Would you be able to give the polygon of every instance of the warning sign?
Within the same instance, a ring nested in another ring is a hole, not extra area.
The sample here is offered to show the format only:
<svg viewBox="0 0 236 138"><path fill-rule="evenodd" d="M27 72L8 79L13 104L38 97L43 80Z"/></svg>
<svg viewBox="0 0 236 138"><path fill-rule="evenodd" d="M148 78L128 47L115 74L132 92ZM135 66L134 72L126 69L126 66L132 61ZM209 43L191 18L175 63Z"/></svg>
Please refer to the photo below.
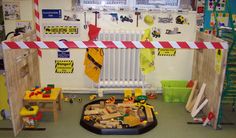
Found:
<svg viewBox="0 0 236 138"><path fill-rule="evenodd" d="M158 56L175 56L176 52L176 49L170 48L166 49L158 49Z"/></svg>
<svg viewBox="0 0 236 138"><path fill-rule="evenodd" d="M66 23L66 24L50 23L46 23L48 24L44 24L43 27L43 32L45 36L70 36L79 35L79 25L77 24Z"/></svg>
<svg viewBox="0 0 236 138"><path fill-rule="evenodd" d="M74 64L73 60L55 60L55 73L73 73L74 68Z"/></svg>
<svg viewBox="0 0 236 138"><path fill-rule="evenodd" d="M78 27L76 26L44 26L44 33L47 34L78 34Z"/></svg>
<svg viewBox="0 0 236 138"><path fill-rule="evenodd" d="M221 49L217 49L216 51L215 64L215 70L219 75L221 71L222 60L223 54Z"/></svg>

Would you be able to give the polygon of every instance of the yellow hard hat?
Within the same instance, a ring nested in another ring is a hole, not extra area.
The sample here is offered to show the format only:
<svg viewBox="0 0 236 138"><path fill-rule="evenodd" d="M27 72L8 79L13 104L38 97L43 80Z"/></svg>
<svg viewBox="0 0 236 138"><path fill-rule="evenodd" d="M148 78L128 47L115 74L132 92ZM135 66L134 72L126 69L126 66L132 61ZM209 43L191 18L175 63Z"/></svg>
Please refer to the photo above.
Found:
<svg viewBox="0 0 236 138"><path fill-rule="evenodd" d="M148 25L150 26L154 24L154 21L153 16L147 15L144 17L144 22Z"/></svg>

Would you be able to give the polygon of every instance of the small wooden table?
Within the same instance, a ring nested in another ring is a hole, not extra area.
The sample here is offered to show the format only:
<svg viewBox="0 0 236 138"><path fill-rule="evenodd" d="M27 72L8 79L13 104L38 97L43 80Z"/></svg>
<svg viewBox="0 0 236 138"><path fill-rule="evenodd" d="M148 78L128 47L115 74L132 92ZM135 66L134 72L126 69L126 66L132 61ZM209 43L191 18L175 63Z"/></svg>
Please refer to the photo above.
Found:
<svg viewBox="0 0 236 138"><path fill-rule="evenodd" d="M58 118L58 109L61 110L62 106L61 98L62 96L61 90L63 89L60 88L53 88L52 90L51 88L51 93L50 97L46 98L44 98L43 99L42 94L35 96L35 95L31 97L29 97L30 93L28 92L26 92L26 93L23 100L24 100L24 104L31 103L37 103L38 106L39 104L40 103L44 103L44 104L48 103L52 103L52 108L46 108L42 107L42 109L40 106L40 111L43 112L53 112L54 117L54 121L57 122ZM57 110L57 106L58 104L58 108Z"/></svg>

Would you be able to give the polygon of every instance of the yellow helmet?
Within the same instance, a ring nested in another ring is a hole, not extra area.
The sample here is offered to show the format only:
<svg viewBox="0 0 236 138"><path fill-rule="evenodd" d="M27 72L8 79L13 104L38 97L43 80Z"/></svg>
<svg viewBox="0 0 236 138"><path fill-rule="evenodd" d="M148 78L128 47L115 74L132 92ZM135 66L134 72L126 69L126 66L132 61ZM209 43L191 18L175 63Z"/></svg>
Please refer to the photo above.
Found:
<svg viewBox="0 0 236 138"><path fill-rule="evenodd" d="M150 26L154 24L154 20L153 16L147 15L144 17L144 22L148 25Z"/></svg>

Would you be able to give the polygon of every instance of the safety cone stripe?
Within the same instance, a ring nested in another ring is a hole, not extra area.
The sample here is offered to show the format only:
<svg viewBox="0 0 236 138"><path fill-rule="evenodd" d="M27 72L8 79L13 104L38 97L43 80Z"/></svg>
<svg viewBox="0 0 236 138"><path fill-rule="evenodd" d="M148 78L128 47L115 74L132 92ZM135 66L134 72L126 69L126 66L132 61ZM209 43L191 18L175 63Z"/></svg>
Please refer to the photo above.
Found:
<svg viewBox="0 0 236 138"><path fill-rule="evenodd" d="M5 41L7 42L3 42L3 48L6 49L22 49L35 48L37 49L42 48L40 49L49 48L167 48L186 49L228 49L228 43L226 42L188 42L168 41L157 41L151 42L131 41L45 41L25 42L9 42Z"/></svg>

